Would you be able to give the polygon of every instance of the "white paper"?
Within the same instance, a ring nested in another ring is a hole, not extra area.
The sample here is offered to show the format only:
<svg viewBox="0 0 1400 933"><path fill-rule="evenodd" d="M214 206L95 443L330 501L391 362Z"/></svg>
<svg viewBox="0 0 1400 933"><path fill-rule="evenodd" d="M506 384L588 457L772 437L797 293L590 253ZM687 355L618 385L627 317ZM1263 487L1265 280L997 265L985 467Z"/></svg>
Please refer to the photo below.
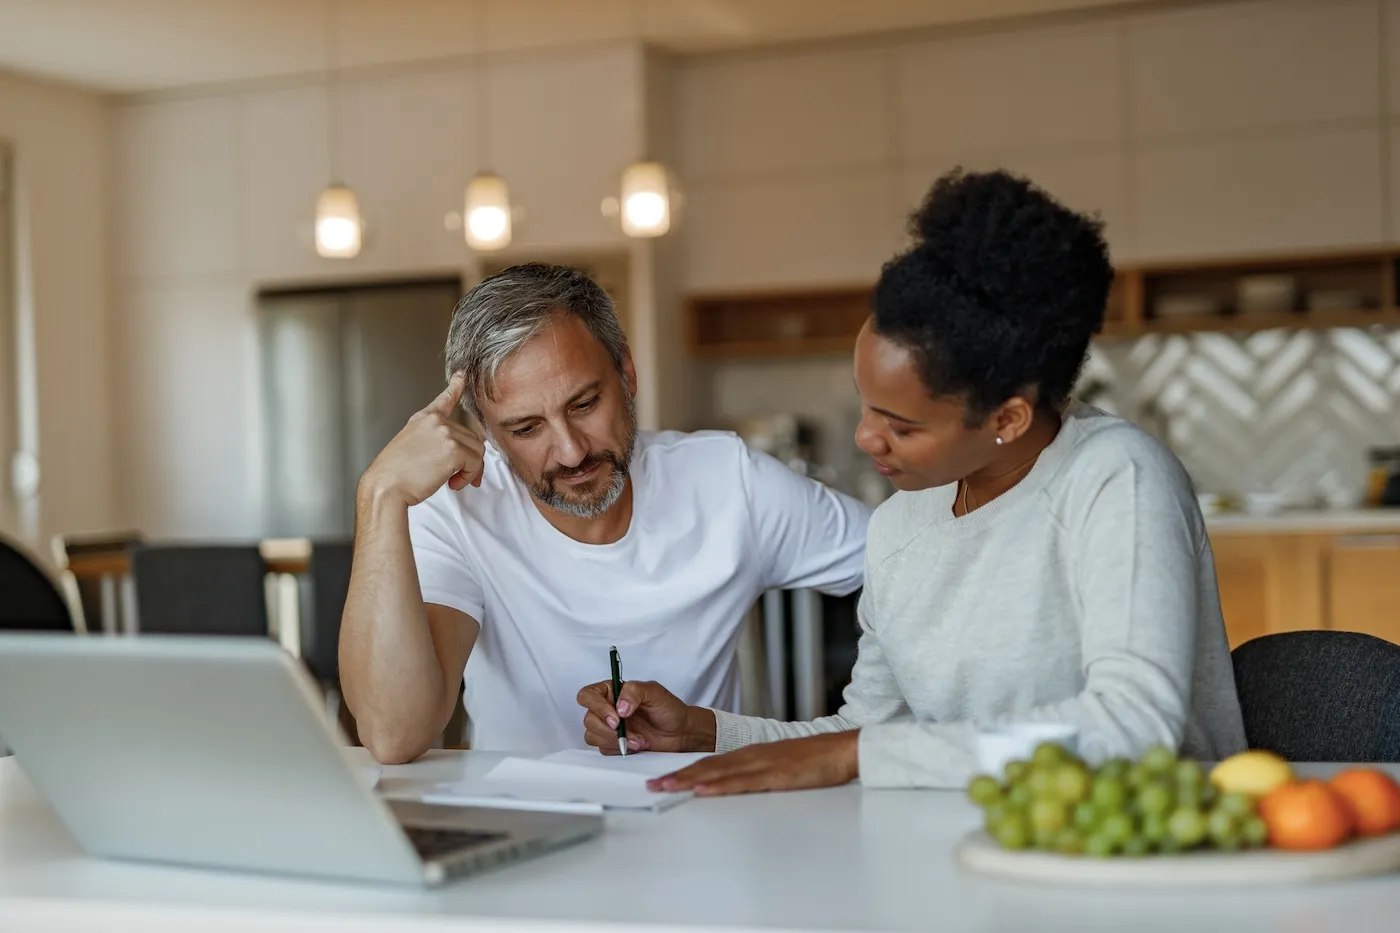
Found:
<svg viewBox="0 0 1400 933"><path fill-rule="evenodd" d="M636 752L624 757L619 755L604 755L594 749L568 749L544 756L540 761L580 767L590 767L611 772L638 775L648 779L670 774L710 756L713 753L676 753Z"/></svg>
<svg viewBox="0 0 1400 933"><path fill-rule="evenodd" d="M493 806L595 813L600 808L608 810L661 812L692 797L690 793L654 793L645 788L649 776L664 774L695 760L695 756L653 756L669 759L665 767L658 762L639 772L596 763L578 764L579 756L567 756L561 761L553 755L546 759L506 758L480 779L434 785L421 794L424 802L468 806Z"/></svg>

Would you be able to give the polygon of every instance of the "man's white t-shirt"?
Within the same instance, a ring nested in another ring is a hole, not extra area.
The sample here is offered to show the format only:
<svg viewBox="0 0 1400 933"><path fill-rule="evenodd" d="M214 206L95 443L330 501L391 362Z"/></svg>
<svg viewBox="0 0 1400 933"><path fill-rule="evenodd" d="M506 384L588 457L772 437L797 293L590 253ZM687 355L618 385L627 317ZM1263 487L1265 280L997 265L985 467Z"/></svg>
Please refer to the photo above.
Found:
<svg viewBox="0 0 1400 933"><path fill-rule="evenodd" d="M629 529L618 542L597 546L573 540L550 525L499 452L488 445L481 486L454 492L446 486L409 512L410 532L423 600L459 610L479 621L482 629L465 670L465 700L475 749L543 751L583 746L582 711L575 699L581 686L609 679L609 646L618 646L624 679L659 681L688 703L730 711L738 710L737 640L743 616L767 588L808 588L843 596L862 585L867 506L797 473L728 432L639 432L632 462L633 514Z"/></svg>

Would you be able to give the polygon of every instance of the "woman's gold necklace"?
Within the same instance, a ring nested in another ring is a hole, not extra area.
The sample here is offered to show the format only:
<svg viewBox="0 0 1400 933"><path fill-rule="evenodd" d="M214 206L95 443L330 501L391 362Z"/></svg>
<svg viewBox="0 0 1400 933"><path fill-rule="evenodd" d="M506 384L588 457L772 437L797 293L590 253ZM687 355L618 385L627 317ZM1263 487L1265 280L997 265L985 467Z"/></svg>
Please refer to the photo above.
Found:
<svg viewBox="0 0 1400 933"><path fill-rule="evenodd" d="M1011 469L995 475L992 479L1014 474L1025 467L1034 463L1043 451L1043 449L1034 454L1029 458ZM970 484L966 477L961 481L962 487L962 507L964 516L970 513L971 509L969 504Z"/></svg>

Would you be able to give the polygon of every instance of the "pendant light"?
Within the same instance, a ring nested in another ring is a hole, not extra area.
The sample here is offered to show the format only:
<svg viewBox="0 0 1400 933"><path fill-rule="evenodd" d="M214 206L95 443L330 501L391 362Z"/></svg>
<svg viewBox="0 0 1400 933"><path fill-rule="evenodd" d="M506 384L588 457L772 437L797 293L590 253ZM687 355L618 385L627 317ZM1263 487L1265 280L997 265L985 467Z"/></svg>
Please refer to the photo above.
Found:
<svg viewBox="0 0 1400 933"><path fill-rule="evenodd" d="M509 245L512 237L512 211L507 184L503 178L486 168L490 163L490 131L491 125L489 67L483 67L482 60L485 49L485 27L479 0L474 0L472 7L474 42L473 70L477 96L477 134L479 171L466 186L464 198L463 227L467 246L476 251L497 251Z"/></svg>
<svg viewBox="0 0 1400 933"><path fill-rule="evenodd" d="M317 202L314 234L316 251L321 257L339 259L353 258L359 254L362 243L362 221L357 198L351 189L337 180L336 137L337 72L335 0L327 0L327 73L326 82L329 174L332 180L329 186L321 192Z"/></svg>
<svg viewBox="0 0 1400 933"><path fill-rule="evenodd" d="M671 229L674 188L671 173L662 163L644 158L628 166L622 173L618 209L624 234L636 238L651 238L663 236ZM636 38L645 43L647 33L639 0L631 0L634 31Z"/></svg>
<svg viewBox="0 0 1400 933"><path fill-rule="evenodd" d="M659 237L668 232L671 225L671 188L668 170L661 163L654 161L639 161L627 167L623 173L621 183L621 220L623 232L628 236L636 238Z"/></svg>

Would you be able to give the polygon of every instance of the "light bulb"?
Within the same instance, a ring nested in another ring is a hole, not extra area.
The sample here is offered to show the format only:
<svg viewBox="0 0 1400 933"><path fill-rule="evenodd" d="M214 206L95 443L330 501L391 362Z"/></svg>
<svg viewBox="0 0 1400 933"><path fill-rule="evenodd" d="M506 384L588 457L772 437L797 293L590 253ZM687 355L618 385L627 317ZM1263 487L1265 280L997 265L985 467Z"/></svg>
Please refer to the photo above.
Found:
<svg viewBox="0 0 1400 933"><path fill-rule="evenodd" d="M318 199L315 226L315 241L317 253L325 258L354 258L361 250L362 224L356 196L349 188L342 185L332 185L324 190Z"/></svg>
<svg viewBox="0 0 1400 933"><path fill-rule="evenodd" d="M671 219L671 210L668 172L664 166L655 162L640 162L629 166L623 173L621 191L622 208L621 213L622 227L625 234L632 237L659 237L669 231Z"/></svg>
<svg viewBox="0 0 1400 933"><path fill-rule="evenodd" d="M503 236L507 228L509 221L508 215L504 209L494 206L479 206L474 209L469 216L468 222L472 236L479 241L496 242Z"/></svg>
<svg viewBox="0 0 1400 933"><path fill-rule="evenodd" d="M467 244L474 250L499 250L510 244L512 229L512 222L508 188L502 177L489 173L482 173L475 176L465 190L464 231Z"/></svg>

